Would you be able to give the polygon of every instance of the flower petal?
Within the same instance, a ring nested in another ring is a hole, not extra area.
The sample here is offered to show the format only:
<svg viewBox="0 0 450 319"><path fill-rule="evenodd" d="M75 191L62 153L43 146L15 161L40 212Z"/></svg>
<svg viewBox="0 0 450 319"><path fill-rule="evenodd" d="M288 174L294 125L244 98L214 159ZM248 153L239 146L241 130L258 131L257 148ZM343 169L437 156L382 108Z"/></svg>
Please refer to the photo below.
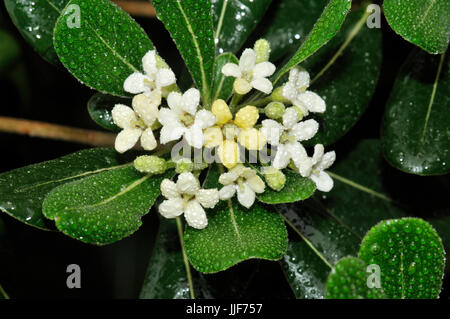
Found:
<svg viewBox="0 0 450 319"><path fill-rule="evenodd" d="M286 146L289 152L294 163L299 170L300 174L305 177L305 176L309 176L310 173L312 168L312 161L307 155L305 148L298 142L291 142L286 144Z"/></svg>
<svg viewBox="0 0 450 319"><path fill-rule="evenodd" d="M321 161L317 166L316 169L321 170L325 170L329 168L334 162L336 158L336 153L333 151L332 151L324 154Z"/></svg>
<svg viewBox="0 0 450 319"><path fill-rule="evenodd" d="M287 99L292 102L296 99L297 95L297 89L296 85L290 82L288 82L283 86L282 90L282 94L285 99Z"/></svg>
<svg viewBox="0 0 450 319"><path fill-rule="evenodd" d="M265 189L265 184L263 180L257 175L254 175L246 180L246 182L255 193L263 193Z"/></svg>
<svg viewBox="0 0 450 319"><path fill-rule="evenodd" d="M181 107L183 96L178 92L172 92L168 95L167 100L168 106L169 106L171 110L179 111Z"/></svg>
<svg viewBox="0 0 450 319"><path fill-rule="evenodd" d="M247 208L249 208L253 205L256 196L255 193L247 183L243 183L243 184L237 187L237 197L240 204Z"/></svg>
<svg viewBox="0 0 450 319"><path fill-rule="evenodd" d="M272 82L268 79L264 78L256 78L250 83L252 87L266 94L270 94L272 92L273 88Z"/></svg>
<svg viewBox="0 0 450 319"><path fill-rule="evenodd" d="M274 160L272 164L272 166L276 168L277 169L282 169L286 167L289 163L291 156L285 145L279 145L276 152Z"/></svg>
<svg viewBox="0 0 450 319"><path fill-rule="evenodd" d="M179 126L181 125L177 112L168 108L161 108L159 111L158 118L159 122L163 125L167 125L171 126L176 125L174 126Z"/></svg>
<svg viewBox="0 0 450 319"><path fill-rule="evenodd" d="M112 110L112 117L115 124L121 128L125 129L128 128L134 128L133 122L137 122L137 118L135 112L129 107L125 105L121 104L116 104Z"/></svg>
<svg viewBox="0 0 450 319"><path fill-rule="evenodd" d="M261 62L256 65L253 70L253 77L254 79L259 78L265 78L270 76L274 73L276 69L275 65L269 62Z"/></svg>
<svg viewBox="0 0 450 319"><path fill-rule="evenodd" d="M295 81L292 82L295 83L297 89L305 88L303 89L305 89L309 87L310 83L310 76L308 72L304 69L300 68L295 68L292 70L296 69L297 71L295 77ZM289 81L291 81L291 75L289 78Z"/></svg>
<svg viewBox="0 0 450 319"><path fill-rule="evenodd" d="M198 201L194 200L190 200L187 205L184 216L189 226L190 226L197 229L204 229L208 224L206 214L204 210Z"/></svg>
<svg viewBox="0 0 450 319"><path fill-rule="evenodd" d="M154 136L153 132L151 128L148 128L142 133L141 138L141 146L142 146L144 150L149 150L147 151L154 150L157 146L158 144Z"/></svg>
<svg viewBox="0 0 450 319"><path fill-rule="evenodd" d="M195 115L198 106L200 101L200 91L194 88L191 88L184 93L182 98L181 107L184 111L190 113L191 115Z"/></svg>
<svg viewBox="0 0 450 319"><path fill-rule="evenodd" d="M164 200L159 206L159 210L160 214L166 218L173 218L179 216L183 213L183 209L184 203L182 199L180 198L174 198L172 199Z"/></svg>
<svg viewBox="0 0 450 319"><path fill-rule="evenodd" d="M262 121L262 127L260 130L263 135L266 139L269 144L276 146L279 144L279 139L282 134L284 129L282 125L276 121L271 119L267 119Z"/></svg>
<svg viewBox="0 0 450 319"><path fill-rule="evenodd" d="M322 113L326 111L326 106L325 102L320 96L315 93L310 91L305 91L307 92L301 93L297 96L297 101L301 102L310 112Z"/></svg>
<svg viewBox="0 0 450 319"><path fill-rule="evenodd" d="M318 190L325 192L328 192L333 188L334 184L333 180L326 172L320 171L319 174L312 174L310 177L315 183Z"/></svg>
<svg viewBox="0 0 450 319"><path fill-rule="evenodd" d="M294 107L288 107L283 115L283 125L286 129L290 129L291 128L298 122L299 118L298 113L295 109Z"/></svg>
<svg viewBox="0 0 450 319"><path fill-rule="evenodd" d="M219 191L216 189L201 189L197 192L196 197L197 201L205 208L213 208L218 203L219 199Z"/></svg>
<svg viewBox="0 0 450 319"><path fill-rule="evenodd" d="M219 196L220 200L227 200L231 198L235 195L236 191L236 186L235 184L231 184L223 187L219 192Z"/></svg>
<svg viewBox="0 0 450 319"><path fill-rule="evenodd" d="M190 128L185 130L185 132L184 136L188 144L193 147L198 149L202 148L202 147L204 143L205 142L202 128L198 125L194 124Z"/></svg>
<svg viewBox="0 0 450 319"><path fill-rule="evenodd" d="M236 171L231 170L228 172L224 173L219 176L219 183L221 183L223 185L227 185L232 184L239 178L239 174L236 173Z"/></svg>
<svg viewBox="0 0 450 319"><path fill-rule="evenodd" d="M318 122L312 119L311 119L297 123L293 126L291 131L295 137L297 141L302 141L311 139L318 132L319 126Z"/></svg>
<svg viewBox="0 0 450 319"><path fill-rule="evenodd" d="M139 72L135 72L129 76L124 82L124 89L125 91L133 94L137 94L142 93L149 90L149 88L145 86L144 79L146 79L146 76Z"/></svg>
<svg viewBox="0 0 450 319"><path fill-rule="evenodd" d="M222 68L222 73L226 76L232 76L238 78L240 78L242 75L238 65L233 63L226 63Z"/></svg>
<svg viewBox="0 0 450 319"><path fill-rule="evenodd" d="M173 84L176 83L176 77L174 73L171 69L165 68L161 68L163 69L159 69L156 75L156 86L160 88L168 86Z"/></svg>
<svg viewBox="0 0 450 319"><path fill-rule="evenodd" d="M319 163L322 159L324 154L324 146L321 144L316 144L314 147L314 153L312 158L312 162L314 166L315 165Z"/></svg>
<svg viewBox="0 0 450 319"><path fill-rule="evenodd" d="M120 132L117 136L115 140L115 148L117 152L122 153L123 153L130 149L134 147L142 133L142 130L138 128L132 128L128 129L125 129Z"/></svg>
<svg viewBox="0 0 450 319"><path fill-rule="evenodd" d="M255 51L252 49L245 49L240 58L239 64L239 68L242 72L246 72L251 70L255 67L256 55Z"/></svg>
<svg viewBox="0 0 450 319"><path fill-rule="evenodd" d="M132 105L134 110L144 122L148 126L152 126L158 116L158 107L161 102L161 95L159 90L155 90L150 93L149 97L148 95L142 94L137 95L133 98Z"/></svg>
<svg viewBox="0 0 450 319"><path fill-rule="evenodd" d="M160 133L160 142L161 144L165 144L171 141L173 141L177 140L181 138L185 132L186 129L183 126L174 124L176 125L164 125L161 130Z"/></svg>
<svg viewBox="0 0 450 319"><path fill-rule="evenodd" d="M191 173L183 173L178 176L177 183L177 188L179 193L184 194L195 195L198 191L200 188L199 182L197 178Z"/></svg>
<svg viewBox="0 0 450 319"><path fill-rule="evenodd" d="M216 124L217 120L216 116L211 112L207 110L202 109L197 112L195 116L195 124L193 125L197 125L204 129L208 128Z"/></svg>
<svg viewBox="0 0 450 319"><path fill-rule="evenodd" d="M153 79L156 74L157 70L156 52L155 50L151 50L146 53L142 59L142 62L143 68L146 74Z"/></svg>
<svg viewBox="0 0 450 319"><path fill-rule="evenodd" d="M176 183L172 181L169 179L164 179L161 183L160 188L163 196L167 198L168 199L176 198L180 198L177 187Z"/></svg>

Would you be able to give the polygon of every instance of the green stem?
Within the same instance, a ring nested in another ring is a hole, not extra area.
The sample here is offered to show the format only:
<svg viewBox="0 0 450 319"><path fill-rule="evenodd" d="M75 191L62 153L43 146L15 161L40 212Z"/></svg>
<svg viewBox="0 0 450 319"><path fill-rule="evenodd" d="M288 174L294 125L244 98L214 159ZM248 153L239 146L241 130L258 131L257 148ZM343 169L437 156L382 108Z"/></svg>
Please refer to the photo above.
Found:
<svg viewBox="0 0 450 319"><path fill-rule="evenodd" d="M191 299L195 299L192 277L190 266L185 250L184 240L183 235L183 229L182 222L180 218L181 217L176 217L177 228L181 246L182 250L183 258L186 270Z"/></svg>
<svg viewBox="0 0 450 319"><path fill-rule="evenodd" d="M8 295L1 285L0 283L0 295L1 295L6 299L10 299L9 295Z"/></svg>
<svg viewBox="0 0 450 319"><path fill-rule="evenodd" d="M267 97L253 101L246 103L244 103L240 105L237 107L238 109L245 106L250 105L257 107L264 106L262 105L266 105L269 103L273 101L271 96L269 96Z"/></svg>
<svg viewBox="0 0 450 319"><path fill-rule="evenodd" d="M243 95L237 94L235 91L234 93L229 107L232 113L235 113L235 108L236 106L239 102L242 99Z"/></svg>

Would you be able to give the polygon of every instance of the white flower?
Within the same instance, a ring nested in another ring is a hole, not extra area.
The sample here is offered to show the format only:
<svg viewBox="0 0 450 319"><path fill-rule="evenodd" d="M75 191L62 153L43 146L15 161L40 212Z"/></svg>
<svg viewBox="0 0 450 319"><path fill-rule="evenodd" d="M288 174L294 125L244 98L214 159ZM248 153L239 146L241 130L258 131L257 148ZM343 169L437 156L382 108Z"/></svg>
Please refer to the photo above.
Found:
<svg viewBox="0 0 450 319"><path fill-rule="evenodd" d="M282 93L284 98L288 99L292 104L300 108L305 117L310 112L323 113L326 109L326 105L324 100L320 96L313 92L305 90L310 86L310 78L309 74L306 70L294 67L289 74L289 80L283 87Z"/></svg>
<svg viewBox="0 0 450 319"><path fill-rule="evenodd" d="M270 76L275 72L276 67L271 63L266 61L256 64L256 52L252 49L246 49L242 54L240 58L239 65L232 63L225 64L222 69L222 73L227 76L232 76L236 78L235 86L235 91L239 94L243 95L248 93L253 88L267 94L271 94L273 87L271 81L266 78Z"/></svg>
<svg viewBox="0 0 450 319"><path fill-rule="evenodd" d="M173 218L179 216L184 213L184 216L189 226L199 229L202 229L206 227L208 223L204 208L212 208L219 202L219 193L217 189L200 189L200 185L198 179L191 173L183 173L179 175L176 183L168 179L164 179L161 185L161 191L163 196L167 198L159 205L159 211L165 218Z"/></svg>
<svg viewBox="0 0 450 319"><path fill-rule="evenodd" d="M324 171L332 165L336 159L336 155L334 151L324 153L324 146L321 144L317 144L314 149L314 153L312 159L312 164L313 164L310 177L315 183L318 190L325 192L329 192L333 187L334 184L332 178Z"/></svg>
<svg viewBox="0 0 450 319"><path fill-rule="evenodd" d="M123 129L117 136L115 142L115 148L119 153L123 153L133 147L140 138L142 147L146 150L152 150L156 148L157 142L152 131L151 126L155 123L158 113L158 107L161 103L161 95L159 91L154 91L148 96L142 94L134 96L132 103L133 109L123 104L118 104L113 107L112 114L113 120L116 125Z"/></svg>
<svg viewBox="0 0 450 319"><path fill-rule="evenodd" d="M184 136L188 144L196 148L201 148L204 143L203 129L213 126L217 120L213 113L204 109L197 111L200 100L200 94L197 89L191 88L182 95L177 92L170 93L167 99L169 108L160 108L158 119L163 126L160 135L160 142L163 144L176 140Z"/></svg>
<svg viewBox="0 0 450 319"><path fill-rule="evenodd" d="M256 196L255 193L263 193L265 189L264 181L256 174L256 171L241 164L235 167L226 173L223 173L219 178L219 182L225 186L219 191L219 196L221 200L227 200L234 196L237 191L238 202L245 207L249 208L253 205Z"/></svg>
<svg viewBox="0 0 450 319"><path fill-rule="evenodd" d="M298 122L299 118L299 114L293 106L285 110L283 117L283 125L273 120L269 119L262 121L261 132L265 137L270 145L277 146L277 151L272 166L278 169L282 169L286 167L292 158L295 165L299 170L300 174L305 177L310 175L312 165L312 161L307 155L306 151L300 142L311 138L317 133L319 125L314 119Z"/></svg>
<svg viewBox="0 0 450 319"><path fill-rule="evenodd" d="M176 78L175 75L171 69L167 67L158 68L158 64L156 52L155 50L151 50L146 53L142 60L142 63L145 74L139 72L135 72L126 79L124 83L124 90L130 93L135 94L144 93L148 93L156 89L160 90L164 87L170 86L176 82Z"/></svg>

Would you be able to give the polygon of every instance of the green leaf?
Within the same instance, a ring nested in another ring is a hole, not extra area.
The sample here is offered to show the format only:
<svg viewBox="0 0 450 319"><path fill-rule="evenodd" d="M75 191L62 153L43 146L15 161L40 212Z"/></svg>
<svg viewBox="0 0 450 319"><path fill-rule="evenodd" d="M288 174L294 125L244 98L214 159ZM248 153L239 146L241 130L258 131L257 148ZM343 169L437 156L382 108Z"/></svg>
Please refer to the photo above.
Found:
<svg viewBox="0 0 450 319"><path fill-rule="evenodd" d="M10 299L8 295L1 285L0 286L0 299Z"/></svg>
<svg viewBox="0 0 450 319"><path fill-rule="evenodd" d="M0 174L0 210L26 224L43 229L50 229L42 215L42 203L46 195L54 188L62 184L67 183L94 174L118 167L126 162L127 158L118 155L116 151L112 149L107 149L96 148L81 151L53 160L17 169Z"/></svg>
<svg viewBox="0 0 450 319"><path fill-rule="evenodd" d="M215 31L214 36L218 53L230 52L235 53L239 50L263 16L272 0L260 0L256 1L252 0L212 0L213 18Z"/></svg>
<svg viewBox="0 0 450 319"><path fill-rule="evenodd" d="M294 43L304 39L312 28L322 12L328 1L329 0L307 0L301 1L283 0L279 0L276 7L271 7L271 11L268 18L261 22L269 24L267 30L263 33L262 37L269 41L271 45L271 51L270 58L273 62L277 60L287 53L295 50L298 46L293 46Z"/></svg>
<svg viewBox="0 0 450 319"><path fill-rule="evenodd" d="M211 101L214 101L218 99L222 99L226 101L230 98L233 90L234 78L232 77L226 77L221 71L223 66L228 63L233 63L238 64L239 62L237 58L231 53L225 53L218 56L215 63L214 74L214 80L212 84L212 97Z"/></svg>
<svg viewBox="0 0 450 319"><path fill-rule="evenodd" d="M257 195L258 200L264 203L269 204L274 204L289 203L304 200L310 197L314 192L316 188L315 183L311 179L302 177L297 173L291 170L285 170L284 173L286 177L286 183L283 189L279 192L271 189L267 186L264 193Z"/></svg>
<svg viewBox="0 0 450 319"><path fill-rule="evenodd" d="M100 93L95 93L89 100L87 106L90 117L99 125L104 128L111 131L115 132L119 132L121 129L114 122L112 116L112 110L116 104L120 104L131 105L131 99L127 98L122 98Z"/></svg>
<svg viewBox="0 0 450 319"><path fill-rule="evenodd" d="M184 0L180 1L166 0L154 0L153 4L156 10L158 18L162 21L174 40L191 74L194 81L201 93L203 104L207 106L210 104L211 94L210 88L211 86L214 68L215 54L211 2L210 0Z"/></svg>
<svg viewBox="0 0 450 319"><path fill-rule="evenodd" d="M59 186L48 194L43 203L43 213L46 218L54 220L57 228L68 236L87 243L102 245L110 244L134 233L142 225L141 218L149 212L160 192L160 185L163 179L173 177L173 170L162 175L140 174L132 165L107 171L73 182Z"/></svg>
<svg viewBox="0 0 450 319"><path fill-rule="evenodd" d="M382 126L382 143L384 156L391 165L405 172L421 175L428 175L445 174L450 172L450 142L448 108L450 104L450 60L448 56L431 56L424 52L418 50L410 56L402 67L395 83L387 104Z"/></svg>
<svg viewBox="0 0 450 319"><path fill-rule="evenodd" d="M287 233L282 218L277 214L266 210L256 202L250 209L246 209L235 200L220 201L214 209L207 210L208 226L202 230L198 230L191 227L186 227L185 236L186 253L194 268L203 273L215 273L226 269L242 261L254 258L270 260L278 260L285 254L287 245ZM220 187L218 183L219 171L215 165L210 171L203 187L208 188L216 188Z"/></svg>
<svg viewBox="0 0 450 319"><path fill-rule="evenodd" d="M319 18L311 31L300 47L293 56L281 69L275 76L275 83L287 72L311 55L332 38L334 37L339 30L351 6L351 0L330 0L330 1Z"/></svg>
<svg viewBox="0 0 450 319"><path fill-rule="evenodd" d="M450 18L449 14L450 10L450 2L447 0L411 0L407 1L395 0L385 0L383 4L384 12L386 19L393 30L398 34L408 41L416 45L432 54L444 53L447 49L450 39Z"/></svg>
<svg viewBox="0 0 450 319"><path fill-rule="evenodd" d="M8 32L0 29L0 74L4 73L6 68L16 61L20 55L20 49L18 44L15 38L11 36Z"/></svg>
<svg viewBox="0 0 450 319"><path fill-rule="evenodd" d="M120 96L128 95L123 88L123 84L126 78L134 72L142 70L142 58L150 50L154 49L150 40L143 29L125 12L108 0L71 0L57 21L54 33L54 46L59 58L65 67L80 81L90 87L102 92ZM78 12L80 25L76 25Z"/></svg>
<svg viewBox="0 0 450 319"><path fill-rule="evenodd" d="M346 134L357 122L365 111L374 92L380 71L382 56L381 51L381 29L374 28L370 29L366 25L368 14L364 9L350 13L338 34L328 43L315 54L306 60L302 65L313 75L311 90L320 95L326 102L327 108L325 113L312 115L320 123L320 129L318 133L312 140L308 141L308 145L322 144L327 145L332 144Z"/></svg>
<svg viewBox="0 0 450 319"><path fill-rule="evenodd" d="M56 64L60 64L53 45L53 32L56 22L62 11L70 0L5 0L5 6L13 22L27 42L45 59L51 63Z"/></svg>
<svg viewBox="0 0 450 319"><path fill-rule="evenodd" d="M402 219L390 220L381 222L372 228L362 241L359 257L367 263L379 265L381 273L381 283L386 294L391 298L397 299L430 298L438 298L441 289L445 263L444 249L440 238L430 224L419 218L404 218Z"/></svg>
<svg viewBox="0 0 450 319"><path fill-rule="evenodd" d="M337 262L327 280L326 287L326 299L385 299L386 297L382 288L369 288L367 284L368 276L371 274L367 272L367 264L361 259L353 257L345 257Z"/></svg>

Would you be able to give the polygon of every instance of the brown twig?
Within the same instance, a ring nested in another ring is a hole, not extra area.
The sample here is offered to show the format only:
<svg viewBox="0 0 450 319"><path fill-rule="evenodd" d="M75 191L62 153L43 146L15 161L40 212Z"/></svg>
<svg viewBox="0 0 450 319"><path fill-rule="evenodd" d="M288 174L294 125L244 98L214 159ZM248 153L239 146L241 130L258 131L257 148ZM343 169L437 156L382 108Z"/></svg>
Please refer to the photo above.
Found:
<svg viewBox="0 0 450 319"><path fill-rule="evenodd" d="M6 117L0 116L0 131L5 132L44 138L67 141L94 146L106 146L110 147L114 145L116 135L115 134L91 130L75 128L47 123Z"/></svg>
<svg viewBox="0 0 450 319"><path fill-rule="evenodd" d="M148 2L136 1L114 0L111 0L115 3L125 11L132 15L136 16L149 17L156 17L156 12L154 8L151 3Z"/></svg>

